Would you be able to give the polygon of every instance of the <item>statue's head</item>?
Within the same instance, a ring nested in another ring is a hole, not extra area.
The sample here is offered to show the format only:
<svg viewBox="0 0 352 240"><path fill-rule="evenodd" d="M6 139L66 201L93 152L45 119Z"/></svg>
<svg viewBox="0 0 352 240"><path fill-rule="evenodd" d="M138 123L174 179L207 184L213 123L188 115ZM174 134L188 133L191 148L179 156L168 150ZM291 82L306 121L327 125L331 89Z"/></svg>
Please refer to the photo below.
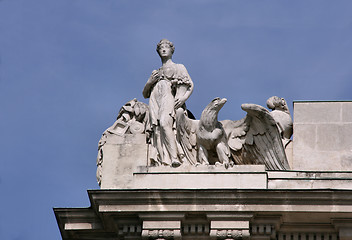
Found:
<svg viewBox="0 0 352 240"><path fill-rule="evenodd" d="M160 52L159 51L162 45L168 45L170 47L172 55L174 52L175 48L172 42L167 39L162 39L157 45L156 51L157 51L160 56Z"/></svg>
<svg viewBox="0 0 352 240"><path fill-rule="evenodd" d="M274 97L270 97L267 101L267 106L269 109L276 110L288 111L287 103L286 102L284 98L280 98L276 96L272 96Z"/></svg>

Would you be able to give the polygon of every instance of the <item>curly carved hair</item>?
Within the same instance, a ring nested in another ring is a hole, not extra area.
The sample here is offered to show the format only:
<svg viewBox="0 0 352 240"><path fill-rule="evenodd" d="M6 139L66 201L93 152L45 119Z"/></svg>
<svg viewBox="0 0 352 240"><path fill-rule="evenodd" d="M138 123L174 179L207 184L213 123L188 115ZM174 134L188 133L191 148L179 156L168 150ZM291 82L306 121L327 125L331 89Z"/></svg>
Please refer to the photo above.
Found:
<svg viewBox="0 0 352 240"><path fill-rule="evenodd" d="M168 44L170 46L172 53L173 54L175 50L175 48L172 42L167 39L162 39L157 45L156 51L158 52L158 49L159 51L161 45L164 44Z"/></svg>
<svg viewBox="0 0 352 240"><path fill-rule="evenodd" d="M282 110L288 113L289 113L289 110L285 99L275 96L271 96L267 101L267 107L272 110Z"/></svg>

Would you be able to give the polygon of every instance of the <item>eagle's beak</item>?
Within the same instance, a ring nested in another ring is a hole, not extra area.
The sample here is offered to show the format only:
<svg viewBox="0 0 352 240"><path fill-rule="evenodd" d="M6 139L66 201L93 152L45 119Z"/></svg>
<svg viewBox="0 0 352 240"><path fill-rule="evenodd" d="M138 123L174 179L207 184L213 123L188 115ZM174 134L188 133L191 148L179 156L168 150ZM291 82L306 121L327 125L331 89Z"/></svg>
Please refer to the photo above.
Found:
<svg viewBox="0 0 352 240"><path fill-rule="evenodd" d="M221 100L221 104L224 105L227 101L227 99L226 98L222 98Z"/></svg>
<svg viewBox="0 0 352 240"><path fill-rule="evenodd" d="M219 103L219 107L222 108L223 106L227 101L227 99L226 98L222 98Z"/></svg>

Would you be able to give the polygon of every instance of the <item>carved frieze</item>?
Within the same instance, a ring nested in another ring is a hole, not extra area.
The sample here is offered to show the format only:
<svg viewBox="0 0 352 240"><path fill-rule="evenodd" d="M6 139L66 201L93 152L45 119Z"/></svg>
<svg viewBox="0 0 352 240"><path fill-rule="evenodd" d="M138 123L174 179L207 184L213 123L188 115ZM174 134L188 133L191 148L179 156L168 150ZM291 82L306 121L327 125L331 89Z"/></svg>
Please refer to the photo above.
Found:
<svg viewBox="0 0 352 240"><path fill-rule="evenodd" d="M249 230L236 230L230 229L228 230L221 229L217 230L211 230L210 235L211 238L214 239L237 239L235 240L244 239L249 239L250 235Z"/></svg>
<svg viewBox="0 0 352 240"><path fill-rule="evenodd" d="M143 238L154 239L180 239L181 237L181 232L180 230L170 229L162 229L158 230L143 230L142 235Z"/></svg>

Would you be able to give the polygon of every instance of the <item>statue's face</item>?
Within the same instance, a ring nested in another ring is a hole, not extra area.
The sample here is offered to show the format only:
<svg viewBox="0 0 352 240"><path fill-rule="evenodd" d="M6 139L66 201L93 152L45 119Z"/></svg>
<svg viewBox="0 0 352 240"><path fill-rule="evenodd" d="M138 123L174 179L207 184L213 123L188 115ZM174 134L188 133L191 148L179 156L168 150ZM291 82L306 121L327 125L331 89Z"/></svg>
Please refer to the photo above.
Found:
<svg viewBox="0 0 352 240"><path fill-rule="evenodd" d="M160 57L165 58L171 58L172 56L172 50L170 46L168 45L170 44L163 43L165 44L161 44L158 50L158 52L160 56Z"/></svg>

